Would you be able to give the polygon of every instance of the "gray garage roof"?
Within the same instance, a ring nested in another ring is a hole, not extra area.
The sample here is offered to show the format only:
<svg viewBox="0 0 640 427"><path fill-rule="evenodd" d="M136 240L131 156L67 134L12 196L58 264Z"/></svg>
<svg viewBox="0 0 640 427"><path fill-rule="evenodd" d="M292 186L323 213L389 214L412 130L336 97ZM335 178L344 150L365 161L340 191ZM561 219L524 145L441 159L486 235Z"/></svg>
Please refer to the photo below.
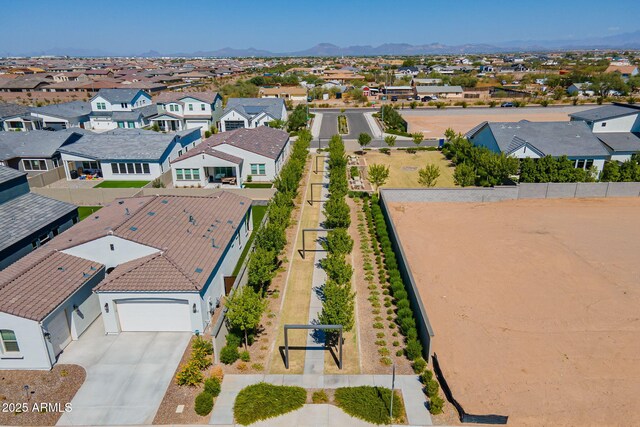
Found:
<svg viewBox="0 0 640 427"><path fill-rule="evenodd" d="M63 131L57 132L51 131L36 130L27 132L0 132L0 160L5 160L15 158L35 157L38 158L51 158L65 143L71 143L80 138L80 134L73 131Z"/></svg>
<svg viewBox="0 0 640 427"><path fill-rule="evenodd" d="M32 113L41 114L64 119L76 119L80 117L89 115L91 112L91 105L89 102L79 101L73 101L65 103L49 105L40 107L36 107L32 109Z"/></svg>
<svg viewBox="0 0 640 427"><path fill-rule="evenodd" d="M569 115L572 119L588 121L592 122L620 117L632 114L640 114L640 107L637 106L621 105L614 104L595 108L576 113L573 113Z"/></svg>
<svg viewBox="0 0 640 427"><path fill-rule="evenodd" d="M640 137L636 134L628 132L617 132L615 133L596 133L595 135L615 153L618 152L640 152Z"/></svg>
<svg viewBox="0 0 640 427"><path fill-rule="evenodd" d="M0 184L7 182L19 177L26 175L26 173L24 172L19 171L9 167L3 166L0 165Z"/></svg>
<svg viewBox="0 0 640 427"><path fill-rule="evenodd" d="M489 128L502 152L508 154L516 149L525 142L536 149L544 155L550 155L556 157L564 155L571 157L607 157L609 153L602 143L596 138L587 124L581 121L557 122L531 122L525 120L518 122L490 122L486 124ZM469 137L473 138L481 129Z"/></svg>
<svg viewBox="0 0 640 427"><path fill-rule="evenodd" d="M416 92L419 94L428 94L449 93L462 93L463 91L462 86L416 86Z"/></svg>
<svg viewBox="0 0 640 427"><path fill-rule="evenodd" d="M200 135L200 129L194 129L168 134L139 129L118 129L96 134L85 135L75 142L61 148L59 152L103 161L112 160L119 160L160 161L163 155L174 141L196 132Z"/></svg>
<svg viewBox="0 0 640 427"><path fill-rule="evenodd" d="M284 100L280 98L229 98L225 109L223 115L232 110L235 110L247 117L252 118L263 112L264 112L276 119L282 119L282 112L284 108Z"/></svg>
<svg viewBox="0 0 640 427"><path fill-rule="evenodd" d="M33 193L27 193L7 201L0 205L0 229L3 231L0 234L0 250L3 250L20 241L26 238L30 235L46 227L53 222L77 209L75 205L49 198Z"/></svg>

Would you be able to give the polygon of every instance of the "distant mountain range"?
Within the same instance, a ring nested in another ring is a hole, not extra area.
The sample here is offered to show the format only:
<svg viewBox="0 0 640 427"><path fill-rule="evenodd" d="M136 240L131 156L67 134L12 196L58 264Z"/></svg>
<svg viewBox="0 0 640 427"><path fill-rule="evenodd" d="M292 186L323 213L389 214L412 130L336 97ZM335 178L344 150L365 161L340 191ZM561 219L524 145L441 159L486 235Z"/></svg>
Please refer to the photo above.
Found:
<svg viewBox="0 0 640 427"><path fill-rule="evenodd" d="M483 54L517 52L584 50L604 49L629 50L640 49L640 31L596 38L556 40L521 40L489 44L485 43L473 44L449 45L438 43L415 45L405 43L391 44L384 44L377 46L361 45L342 47L329 43L321 43L306 50L291 52L275 52L251 48L245 49L225 48L217 50L192 52L164 53L153 50L147 52L127 55L117 54L101 51L90 51L86 49L58 48L29 53L23 56L40 56L44 55L96 57L107 56L171 57L301 57L314 56L323 57L346 56L366 56L397 55L401 56L439 54Z"/></svg>

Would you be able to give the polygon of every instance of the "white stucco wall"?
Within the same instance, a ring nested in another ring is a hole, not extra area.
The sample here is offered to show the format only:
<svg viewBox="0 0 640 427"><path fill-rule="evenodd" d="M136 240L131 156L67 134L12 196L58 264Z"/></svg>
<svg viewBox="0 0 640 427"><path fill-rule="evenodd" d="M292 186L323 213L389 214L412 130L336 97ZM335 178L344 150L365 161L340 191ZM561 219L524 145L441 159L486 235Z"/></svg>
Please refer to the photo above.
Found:
<svg viewBox="0 0 640 427"><path fill-rule="evenodd" d="M144 245L112 235L110 235L78 245L62 251L64 253L103 264L108 269L129 261L156 253L160 252L159 249ZM111 248L112 243L114 247L113 252Z"/></svg>
<svg viewBox="0 0 640 427"><path fill-rule="evenodd" d="M592 129L594 133L607 132L630 132L632 129L639 115L634 114L626 116L610 119L599 121L593 123Z"/></svg>
<svg viewBox="0 0 640 427"><path fill-rule="evenodd" d="M241 173L241 178L242 182L246 181L248 174L252 176L253 181L272 181L276 176L276 169L274 160L252 152L246 151L234 146L227 144L223 144L216 146L216 149L243 159L243 165ZM258 163L256 164L265 163L265 175L253 175L251 173L251 169L250 165L253 163Z"/></svg>
<svg viewBox="0 0 640 427"><path fill-rule="evenodd" d="M0 353L0 369L50 369L51 363L49 352L44 338L42 329L39 322L0 312L0 329L9 329L15 332L20 350L20 354L8 354Z"/></svg>

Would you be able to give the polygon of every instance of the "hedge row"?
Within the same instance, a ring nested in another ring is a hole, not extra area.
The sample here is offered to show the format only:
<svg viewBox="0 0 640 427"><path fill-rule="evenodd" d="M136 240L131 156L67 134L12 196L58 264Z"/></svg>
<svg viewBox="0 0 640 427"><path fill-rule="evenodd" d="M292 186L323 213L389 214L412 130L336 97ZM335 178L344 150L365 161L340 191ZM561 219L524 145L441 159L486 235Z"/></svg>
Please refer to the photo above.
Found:
<svg viewBox="0 0 640 427"><path fill-rule="evenodd" d="M380 246L380 250L383 256L387 274L390 292L395 301L395 306L397 307L395 323L399 326L400 331L406 338L405 354L412 362L421 357L423 348L418 338L417 326L414 314L412 310L407 291L399 270L396 256L389 237L385 220L378 202L378 198L374 195L369 204L365 203L365 213L368 217L370 224L374 226L377 240Z"/></svg>

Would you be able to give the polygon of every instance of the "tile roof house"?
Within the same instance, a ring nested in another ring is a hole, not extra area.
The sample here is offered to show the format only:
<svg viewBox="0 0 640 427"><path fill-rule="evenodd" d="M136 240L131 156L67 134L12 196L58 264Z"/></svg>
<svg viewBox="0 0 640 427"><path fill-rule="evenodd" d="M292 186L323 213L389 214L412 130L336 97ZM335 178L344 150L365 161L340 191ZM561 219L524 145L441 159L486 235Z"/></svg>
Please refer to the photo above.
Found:
<svg viewBox="0 0 640 427"><path fill-rule="evenodd" d="M157 114L157 106L152 104L151 96L139 89L100 89L96 95L91 100L90 129L98 132L120 128L141 128L149 124L149 118Z"/></svg>
<svg viewBox="0 0 640 427"><path fill-rule="evenodd" d="M67 179L83 179L83 175L88 174L110 180L153 180L169 170L171 161L199 144L201 140L200 129L191 129L169 134L139 129L116 129L100 133L87 133L72 143L62 146L59 150Z"/></svg>
<svg viewBox="0 0 640 427"><path fill-rule="evenodd" d="M631 158L633 154L640 151L640 106L633 104L628 104L614 103L614 104L595 108L571 114L570 115L571 121L583 121L591 128L595 136L599 138L609 151L611 156L611 160L622 162Z"/></svg>
<svg viewBox="0 0 640 427"><path fill-rule="evenodd" d="M577 121L561 122L531 122L523 120L518 122L484 122L467 132L466 136L475 146L483 146L494 152L518 158L539 158L549 155L553 157L566 156L575 162L575 167L587 169L593 164L599 172L603 169L604 163L609 157L609 153L600 141L591 131L586 123Z"/></svg>
<svg viewBox="0 0 640 427"><path fill-rule="evenodd" d="M255 128L242 128L212 135L195 148L190 150L172 161L173 183L175 187L200 186L200 187L228 185L241 187L250 175L252 181L258 181L271 182L277 177L290 152L290 140L287 132L265 126Z"/></svg>
<svg viewBox="0 0 640 427"><path fill-rule="evenodd" d="M0 369L49 369L55 362L57 356L71 340L77 339L93 320L102 315L106 334L124 331L203 331L226 293L225 278L231 276L239 260L252 228L250 199L226 192L220 192L208 197L162 196L132 198L113 202L0 273L0 327L7 338L4 347L0 344Z"/></svg>
<svg viewBox="0 0 640 427"><path fill-rule="evenodd" d="M280 98L229 98L229 99L220 119L220 130L223 132L243 128L255 128L260 126L264 126L271 121L276 120L281 120L286 121L288 117L284 100Z"/></svg>
<svg viewBox="0 0 640 427"><path fill-rule="evenodd" d="M81 137L80 133L69 131L54 132L41 130L35 130L28 132L0 132L0 165L8 166L17 170L23 171L33 175L48 171L60 166L61 162L61 158L59 150L62 146L73 143Z"/></svg>
<svg viewBox="0 0 640 427"><path fill-rule="evenodd" d="M153 98L158 107L158 114L150 119L152 123L157 123L160 129L164 131L176 131L186 129L200 128L203 134L212 126L217 124L222 114L222 97L216 92L164 92Z"/></svg>

